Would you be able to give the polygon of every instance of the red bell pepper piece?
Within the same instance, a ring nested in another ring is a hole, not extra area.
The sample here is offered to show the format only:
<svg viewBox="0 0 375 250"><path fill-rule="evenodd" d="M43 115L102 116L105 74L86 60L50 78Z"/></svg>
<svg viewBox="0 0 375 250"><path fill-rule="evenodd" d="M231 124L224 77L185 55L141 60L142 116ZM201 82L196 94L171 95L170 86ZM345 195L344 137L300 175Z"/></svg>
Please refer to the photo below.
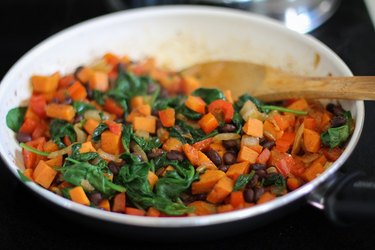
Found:
<svg viewBox="0 0 375 250"><path fill-rule="evenodd" d="M230 102L223 100L216 100L209 104L208 109L209 112L215 115L215 117L219 120L223 120L227 123L231 122L234 114L234 110L233 106Z"/></svg>

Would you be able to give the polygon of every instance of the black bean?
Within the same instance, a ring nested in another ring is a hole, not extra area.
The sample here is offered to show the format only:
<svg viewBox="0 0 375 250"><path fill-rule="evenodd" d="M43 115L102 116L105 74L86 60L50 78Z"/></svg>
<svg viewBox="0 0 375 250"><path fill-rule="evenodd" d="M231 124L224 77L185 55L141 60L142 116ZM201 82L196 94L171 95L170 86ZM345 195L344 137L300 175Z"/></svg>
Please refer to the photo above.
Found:
<svg viewBox="0 0 375 250"><path fill-rule="evenodd" d="M232 124L225 124L219 128L219 132L224 133L230 133L236 131L236 127Z"/></svg>
<svg viewBox="0 0 375 250"><path fill-rule="evenodd" d="M93 96L93 91L90 86L89 84L84 84L87 94L87 96L91 99Z"/></svg>
<svg viewBox="0 0 375 250"><path fill-rule="evenodd" d="M32 140L32 138L30 134L20 131L16 134L16 138L18 142L28 142Z"/></svg>
<svg viewBox="0 0 375 250"><path fill-rule="evenodd" d="M332 103L329 103L326 107L326 109L330 112L335 115L341 115L345 112L343 108L342 109L341 105L336 105Z"/></svg>
<svg viewBox="0 0 375 250"><path fill-rule="evenodd" d="M218 169L224 172L228 172L226 171L230 168L229 167L228 165L221 165L217 167L219 168Z"/></svg>
<svg viewBox="0 0 375 250"><path fill-rule="evenodd" d="M157 89L157 85L156 85L152 83L150 83L147 87L147 94L149 94L149 95L154 93L156 90Z"/></svg>
<svg viewBox="0 0 375 250"><path fill-rule="evenodd" d="M163 87L160 91L159 97L163 99L170 97L169 96L169 95L168 91L164 88Z"/></svg>
<svg viewBox="0 0 375 250"><path fill-rule="evenodd" d="M230 151L229 151L227 152L223 155L224 164L225 163L226 165L230 165L236 163L236 158L237 158L235 153Z"/></svg>
<svg viewBox="0 0 375 250"><path fill-rule="evenodd" d="M63 102L63 104L67 104L68 105L72 104L73 100L70 96L69 96L65 97L65 98Z"/></svg>
<svg viewBox="0 0 375 250"><path fill-rule="evenodd" d="M224 140L223 142L222 140L222 145L227 149L237 149L237 140Z"/></svg>
<svg viewBox="0 0 375 250"><path fill-rule="evenodd" d="M163 126L160 120L158 118L156 121L156 130L160 128L163 128Z"/></svg>
<svg viewBox="0 0 375 250"><path fill-rule="evenodd" d="M210 160L217 166L221 165L222 164L222 160L220 156L215 150L211 149L210 149L206 152L205 153Z"/></svg>
<svg viewBox="0 0 375 250"><path fill-rule="evenodd" d="M117 175L119 171L119 167L115 162L111 161L108 163L108 167L111 172L115 175Z"/></svg>
<svg viewBox="0 0 375 250"><path fill-rule="evenodd" d="M184 160L184 157L182 153L178 151L174 150L172 150L168 152L167 153L166 155L169 160L173 160L182 161Z"/></svg>
<svg viewBox="0 0 375 250"><path fill-rule="evenodd" d="M207 194L198 194L196 195L195 196L196 200L198 200L205 201L207 197Z"/></svg>
<svg viewBox="0 0 375 250"><path fill-rule="evenodd" d="M76 115L73 120L73 123L78 123L83 120L84 117L81 115Z"/></svg>
<svg viewBox="0 0 375 250"><path fill-rule="evenodd" d="M254 173L257 175L261 178L262 178L266 177L267 173L265 170L258 170Z"/></svg>
<svg viewBox="0 0 375 250"><path fill-rule="evenodd" d="M346 124L347 120L344 116L333 116L331 123L331 127L339 127Z"/></svg>
<svg viewBox="0 0 375 250"><path fill-rule="evenodd" d="M256 170L254 171L261 170L265 170L266 168L266 164L258 163L254 163L256 164L251 164L251 166L252 170Z"/></svg>
<svg viewBox="0 0 375 250"><path fill-rule="evenodd" d="M149 159L151 159L161 156L164 152L164 150L159 148L155 148L151 150L147 155Z"/></svg>
<svg viewBox="0 0 375 250"><path fill-rule="evenodd" d="M193 195L189 193L181 193L179 197L185 205L187 205L192 202L195 201L196 201L196 195Z"/></svg>
<svg viewBox="0 0 375 250"><path fill-rule="evenodd" d="M243 193L245 201L250 203L254 202L254 195L255 197L254 190L252 189L245 189Z"/></svg>
<svg viewBox="0 0 375 250"><path fill-rule="evenodd" d="M259 188L255 188L254 191L254 196L256 202L264 192L264 188L260 187Z"/></svg>
<svg viewBox="0 0 375 250"><path fill-rule="evenodd" d="M89 196L89 198L92 203L97 206L103 198L101 194L102 193L96 192L95 193L91 193Z"/></svg>
<svg viewBox="0 0 375 250"><path fill-rule="evenodd" d="M253 177L246 186L250 188L251 188L255 187L258 182L259 178L259 177L258 175L254 175Z"/></svg>
<svg viewBox="0 0 375 250"><path fill-rule="evenodd" d="M156 117L159 117L159 111L155 109L154 108L151 112L151 116L152 115Z"/></svg>
<svg viewBox="0 0 375 250"><path fill-rule="evenodd" d="M273 146L274 147L275 145L275 141L271 141L265 140L261 142L260 141L260 145L265 148L267 148L271 150Z"/></svg>
<svg viewBox="0 0 375 250"><path fill-rule="evenodd" d="M80 72L84 67L82 66L78 66L80 67L77 67L74 73L75 80L76 79L78 80L81 81L78 76Z"/></svg>

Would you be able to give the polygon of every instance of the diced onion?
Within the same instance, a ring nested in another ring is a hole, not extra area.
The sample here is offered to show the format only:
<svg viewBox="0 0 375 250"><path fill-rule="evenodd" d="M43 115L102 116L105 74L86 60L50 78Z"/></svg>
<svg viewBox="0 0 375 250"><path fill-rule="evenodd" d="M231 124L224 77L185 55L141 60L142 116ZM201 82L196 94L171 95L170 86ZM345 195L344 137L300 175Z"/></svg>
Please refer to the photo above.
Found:
<svg viewBox="0 0 375 250"><path fill-rule="evenodd" d="M245 102L245 103L240 111L240 114L245 121L246 121L250 118L258 119L259 120L263 121L266 119L267 115L263 113L259 112L259 111L254 103L249 100Z"/></svg>
<svg viewBox="0 0 375 250"><path fill-rule="evenodd" d="M141 159L146 162L148 162L148 158L145 152L144 151L137 143L131 142L130 147L133 152L141 156Z"/></svg>
<svg viewBox="0 0 375 250"><path fill-rule="evenodd" d="M241 138L242 137L238 134L234 133L222 133L215 135L213 138L213 142L218 142L226 140L236 140Z"/></svg>
<svg viewBox="0 0 375 250"><path fill-rule="evenodd" d="M141 137L145 139L149 139L150 135L149 132L141 130L137 130L136 132L135 130L135 135L138 135L136 136Z"/></svg>
<svg viewBox="0 0 375 250"><path fill-rule="evenodd" d="M97 152L101 158L102 157L105 160L109 161L120 162L121 162L121 160L118 155L116 155L110 154L106 152L99 148L97 151Z"/></svg>
<svg viewBox="0 0 375 250"><path fill-rule="evenodd" d="M87 141L87 134L80 128L80 124L78 123L73 126L73 127L77 137L77 142L82 143Z"/></svg>
<svg viewBox="0 0 375 250"><path fill-rule="evenodd" d="M72 144L60 150L56 151L50 153L47 157L51 159L54 158L58 157L59 156L64 156L62 155L68 154L70 153L73 145L76 144L75 142L74 144Z"/></svg>
<svg viewBox="0 0 375 250"><path fill-rule="evenodd" d="M90 184L88 180L84 179L83 179L80 184L85 191L91 192L95 190L95 188Z"/></svg>
<svg viewBox="0 0 375 250"><path fill-rule="evenodd" d="M241 146L254 146L259 145L259 138L257 137L245 135L243 135L241 139Z"/></svg>
<svg viewBox="0 0 375 250"><path fill-rule="evenodd" d="M302 140L304 128L304 124L302 123L297 130L296 134L292 148L291 153L292 155L297 154L300 150L302 144Z"/></svg>
<svg viewBox="0 0 375 250"><path fill-rule="evenodd" d="M106 120L110 119L111 115L109 113L98 110L87 110L84 114L84 118L87 119L91 118L92 119L96 120L97 121L101 121L101 118L100 113L104 114L103 115L104 120Z"/></svg>

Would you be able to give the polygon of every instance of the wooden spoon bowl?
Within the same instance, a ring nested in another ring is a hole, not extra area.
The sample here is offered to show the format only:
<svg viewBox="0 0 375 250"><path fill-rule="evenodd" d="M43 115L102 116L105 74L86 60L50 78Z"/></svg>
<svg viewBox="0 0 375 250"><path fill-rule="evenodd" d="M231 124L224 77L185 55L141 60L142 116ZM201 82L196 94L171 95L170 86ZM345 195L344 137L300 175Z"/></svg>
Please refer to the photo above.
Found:
<svg viewBox="0 0 375 250"><path fill-rule="evenodd" d="M321 98L338 99L367 100L375 100L375 76L333 77L335 76L319 77L313 77L293 75L277 69L266 66L248 62L228 61L213 61L211 62L197 64L182 71L183 75L196 77L204 87L215 87L221 89L230 89L234 97L237 97L244 93L248 93L255 97L267 102L293 98L302 98L300 97L315 99Z"/></svg>

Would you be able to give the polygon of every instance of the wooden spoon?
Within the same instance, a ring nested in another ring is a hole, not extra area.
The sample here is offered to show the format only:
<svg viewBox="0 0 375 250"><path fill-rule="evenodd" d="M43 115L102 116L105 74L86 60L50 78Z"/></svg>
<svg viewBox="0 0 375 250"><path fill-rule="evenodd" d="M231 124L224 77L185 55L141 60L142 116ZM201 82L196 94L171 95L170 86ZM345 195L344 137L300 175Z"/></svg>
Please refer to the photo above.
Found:
<svg viewBox="0 0 375 250"><path fill-rule="evenodd" d="M275 101L292 98L323 98L342 99L365 100L375 100L375 76L334 77L333 76L319 77L312 77L293 75L271 67L256 64L248 62L228 61L214 61L195 65L182 71L183 75L196 77L204 87L215 87L224 90L229 88L232 92L233 97L238 97L244 93L248 93L253 96L258 98L263 101Z"/></svg>

